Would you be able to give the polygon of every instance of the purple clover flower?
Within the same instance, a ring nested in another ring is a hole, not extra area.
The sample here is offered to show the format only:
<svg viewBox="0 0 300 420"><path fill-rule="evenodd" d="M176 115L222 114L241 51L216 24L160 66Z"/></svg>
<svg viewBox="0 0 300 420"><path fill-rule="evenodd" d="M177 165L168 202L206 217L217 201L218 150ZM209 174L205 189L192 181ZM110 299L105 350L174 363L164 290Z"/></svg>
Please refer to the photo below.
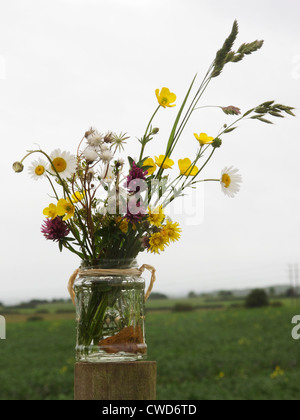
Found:
<svg viewBox="0 0 300 420"><path fill-rule="evenodd" d="M146 181L146 175L148 174L148 170L144 171L136 165L136 164L133 160L132 167L127 178L126 186L129 190L129 192L135 192L144 191L146 188L146 182L140 182L142 181Z"/></svg>
<svg viewBox="0 0 300 420"><path fill-rule="evenodd" d="M127 205L127 212L125 216L126 220L131 223L135 224L141 221L141 220L145 215L147 211L146 208L143 203L142 203L140 198L136 201L134 196L129 199L129 201Z"/></svg>
<svg viewBox="0 0 300 420"><path fill-rule="evenodd" d="M58 241L64 238L69 234L70 230L67 225L60 217L57 217L53 219L46 219L43 224L41 228L41 231L47 240Z"/></svg>

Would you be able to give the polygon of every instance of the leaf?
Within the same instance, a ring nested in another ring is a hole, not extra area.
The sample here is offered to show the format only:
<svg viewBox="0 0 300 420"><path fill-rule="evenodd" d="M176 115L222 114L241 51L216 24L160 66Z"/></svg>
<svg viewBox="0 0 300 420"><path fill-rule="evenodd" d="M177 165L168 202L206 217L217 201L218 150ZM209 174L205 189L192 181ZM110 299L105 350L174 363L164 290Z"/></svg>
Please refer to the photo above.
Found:
<svg viewBox="0 0 300 420"><path fill-rule="evenodd" d="M285 117L281 114L277 112L273 111L269 111L269 114L275 117L283 118Z"/></svg>
<svg viewBox="0 0 300 420"><path fill-rule="evenodd" d="M273 100L274 101L268 101L263 103L258 107L268 107L274 104L275 101Z"/></svg>
<svg viewBox="0 0 300 420"><path fill-rule="evenodd" d="M145 171L151 168L153 168L153 166L142 166L142 169Z"/></svg>
<svg viewBox="0 0 300 420"><path fill-rule="evenodd" d="M290 115L296 117L296 116L290 109L286 109L285 112ZM294 109L293 107L292 109Z"/></svg>
<svg viewBox="0 0 300 420"><path fill-rule="evenodd" d="M235 130L237 127L231 127L233 128L229 128L224 131L224 133L229 133Z"/></svg>
<svg viewBox="0 0 300 420"><path fill-rule="evenodd" d="M148 156L149 157L144 158L140 161L137 163L136 162L136 166L137 166L143 169L146 167L143 165L145 161L150 157Z"/></svg>
<svg viewBox="0 0 300 420"><path fill-rule="evenodd" d="M244 117L248 116L250 114L255 110L253 109L251 109L247 111L243 116Z"/></svg>
<svg viewBox="0 0 300 420"><path fill-rule="evenodd" d="M142 164L148 159L149 159L149 156L144 158L139 162Z"/></svg>
<svg viewBox="0 0 300 420"><path fill-rule="evenodd" d="M198 75L195 75L189 88L181 107L178 113L174 124L171 132L167 146L166 154L164 154L168 157L170 157L171 156L172 148L177 127L182 113L193 85L197 76Z"/></svg>
<svg viewBox="0 0 300 420"><path fill-rule="evenodd" d="M132 159L129 155L128 158L128 159L130 167L134 166L133 165L133 161L134 163L133 157Z"/></svg>
<svg viewBox="0 0 300 420"><path fill-rule="evenodd" d="M260 120L259 121L269 124L273 124L274 123L264 118L260 117L256 119Z"/></svg>
<svg viewBox="0 0 300 420"><path fill-rule="evenodd" d="M252 119L258 119L263 117L261 116L265 114L264 112L263 114L255 115L249 118Z"/></svg>

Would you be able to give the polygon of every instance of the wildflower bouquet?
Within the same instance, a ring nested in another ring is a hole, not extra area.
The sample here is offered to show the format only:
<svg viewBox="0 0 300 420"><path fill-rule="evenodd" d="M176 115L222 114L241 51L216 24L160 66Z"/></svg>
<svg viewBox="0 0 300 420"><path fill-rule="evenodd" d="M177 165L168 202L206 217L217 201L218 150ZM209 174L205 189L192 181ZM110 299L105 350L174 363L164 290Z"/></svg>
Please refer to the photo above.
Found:
<svg viewBox="0 0 300 420"><path fill-rule="evenodd" d="M82 266L92 267L103 261L111 260L118 261L134 259L143 251L158 254L174 242L180 240L181 229L178 223L167 216L166 209L177 198L183 196L188 189L196 187L197 183L211 181L219 182L222 190L227 196L232 197L239 191L242 178L237 169L232 167L225 167L215 179L206 179L202 177L203 171L217 149L221 147L224 137L237 128L237 124L244 120L254 120L264 123L271 124L269 117L283 118L285 114L294 115L292 107L268 101L243 112L236 106L219 106L222 113L233 116L234 120L231 124L224 124L218 132L211 136L199 131L199 127L195 127L195 133L187 133L199 145L196 155L189 157L184 156L178 160L178 170L174 169L175 162L172 157L191 116L206 106L199 106L199 102L212 80L220 75L225 67L230 63L236 63L263 47L263 41L257 41L242 44L235 52L233 46L238 34L238 25L235 20L231 32L218 52L203 79L195 90L197 75L193 79L179 108L168 138L160 153L154 156L150 153L149 146L160 130L153 124L157 113L176 106L176 95L165 87L155 90L157 105L147 125L145 132L139 139L140 150L137 156L124 158L123 153L129 137L123 133L117 134L113 132L102 133L92 127L86 131L74 154L58 149L49 154L43 150L30 150L22 160L13 164L15 172L22 172L25 158L34 154L39 155L38 159L32 162L29 171L34 179L48 181L52 191L52 201L43 211L45 218L41 230L46 239L57 242L60 250L66 249L76 254L82 262ZM84 344L88 346L92 341L97 342L103 337L103 323L107 301L102 294L100 300L92 294L89 298L82 325L87 332Z"/></svg>

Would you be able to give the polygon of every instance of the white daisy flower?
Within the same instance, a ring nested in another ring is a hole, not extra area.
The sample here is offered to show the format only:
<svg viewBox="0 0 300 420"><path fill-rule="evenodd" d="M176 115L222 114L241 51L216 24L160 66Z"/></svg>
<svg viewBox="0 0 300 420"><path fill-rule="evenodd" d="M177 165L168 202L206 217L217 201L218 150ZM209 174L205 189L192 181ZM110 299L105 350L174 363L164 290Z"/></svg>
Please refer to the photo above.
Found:
<svg viewBox="0 0 300 420"><path fill-rule="evenodd" d="M46 168L47 166L43 159L37 159L39 160L34 161L29 168L29 173L33 179L38 180L44 177L46 173Z"/></svg>
<svg viewBox="0 0 300 420"><path fill-rule="evenodd" d="M76 169L76 158L68 152L64 151L63 152L59 149L56 149L51 153L50 158L52 162L52 164L50 167L50 172L55 176L57 171L61 178L65 179L70 177L75 173Z"/></svg>
<svg viewBox="0 0 300 420"><path fill-rule="evenodd" d="M226 195L233 198L234 197L236 193L238 193L240 189L240 185L239 185L242 181L242 176L237 172L240 171L232 166L230 167L226 167L222 170L221 174L221 178L220 181L222 189L225 195Z"/></svg>

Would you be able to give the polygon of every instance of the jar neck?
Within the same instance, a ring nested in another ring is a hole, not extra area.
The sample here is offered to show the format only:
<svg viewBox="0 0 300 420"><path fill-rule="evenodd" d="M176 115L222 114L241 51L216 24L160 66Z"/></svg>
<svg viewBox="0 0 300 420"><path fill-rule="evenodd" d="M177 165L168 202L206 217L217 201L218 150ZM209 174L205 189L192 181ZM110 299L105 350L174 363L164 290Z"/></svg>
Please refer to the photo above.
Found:
<svg viewBox="0 0 300 420"><path fill-rule="evenodd" d="M100 260L86 261L82 261L81 264L80 268L83 270L94 269L123 269L136 268L138 267L137 260L135 259L112 259L114 260L98 259Z"/></svg>

